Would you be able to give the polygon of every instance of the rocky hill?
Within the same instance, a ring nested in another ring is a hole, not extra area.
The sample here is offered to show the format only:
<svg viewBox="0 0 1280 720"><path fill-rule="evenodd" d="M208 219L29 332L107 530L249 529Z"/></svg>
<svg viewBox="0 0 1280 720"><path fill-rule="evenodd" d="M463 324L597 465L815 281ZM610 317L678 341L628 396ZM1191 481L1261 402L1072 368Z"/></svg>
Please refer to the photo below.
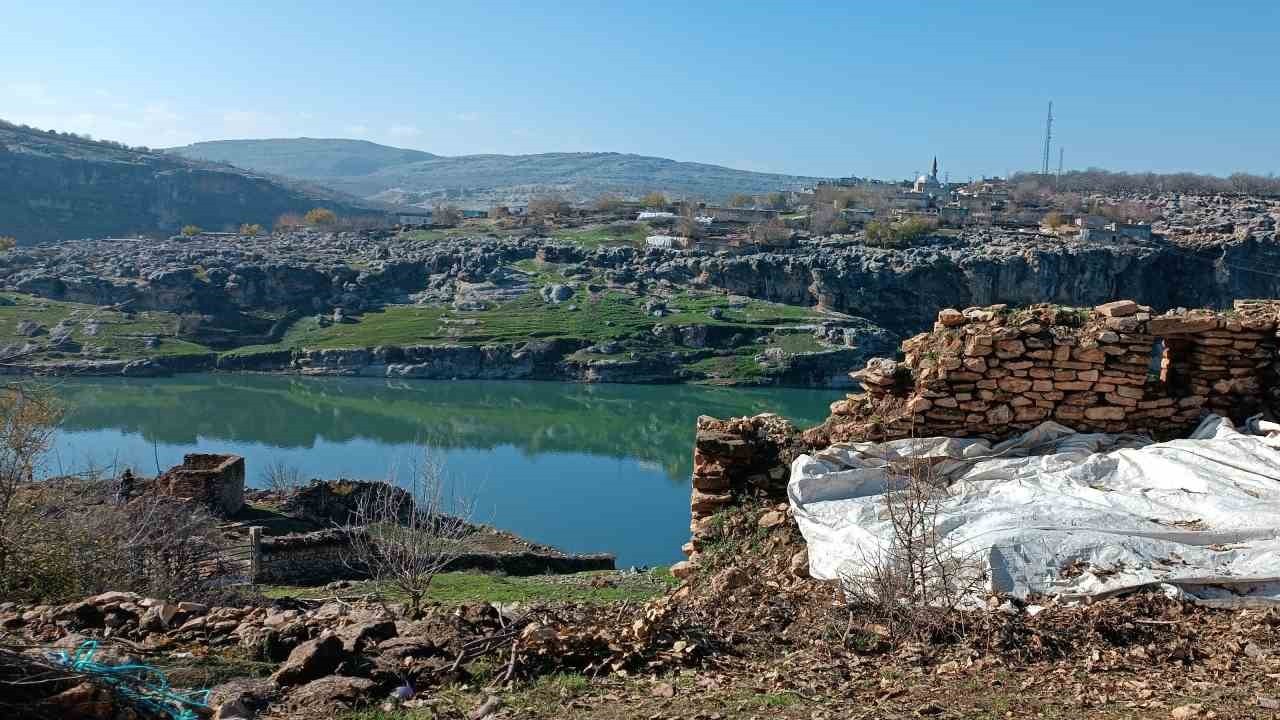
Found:
<svg viewBox="0 0 1280 720"><path fill-rule="evenodd" d="M234 140L199 143L169 150L184 157L227 163L248 169L313 181L357 195L402 198L420 202L433 193L448 191L464 199L479 200L521 199L541 190L553 189L578 199L591 199L606 191L632 196L655 190L719 200L734 193L754 194L796 188L814 183L815 178L741 171L720 166L630 154L610 153L551 153L528 155L472 155L449 157L352 140L299 138L264 140Z"/></svg>
<svg viewBox="0 0 1280 720"><path fill-rule="evenodd" d="M243 223L271 224L281 213L302 212L322 204L344 215L376 213L375 205L323 188L167 154L63 134L46 132L0 122L0 236L15 236L21 244L93 236L172 233L189 223L211 230L229 229Z"/></svg>

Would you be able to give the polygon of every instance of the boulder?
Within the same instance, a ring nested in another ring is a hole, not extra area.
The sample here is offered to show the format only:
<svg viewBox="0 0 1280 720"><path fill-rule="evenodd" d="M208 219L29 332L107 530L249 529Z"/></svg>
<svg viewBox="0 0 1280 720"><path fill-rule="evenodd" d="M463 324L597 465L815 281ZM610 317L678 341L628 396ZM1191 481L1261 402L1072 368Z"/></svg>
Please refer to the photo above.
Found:
<svg viewBox="0 0 1280 720"><path fill-rule="evenodd" d="M270 678L278 686L300 685L333 672L347 656L341 638L331 633L327 633L317 638L298 645L281 666Z"/></svg>
<svg viewBox="0 0 1280 720"><path fill-rule="evenodd" d="M366 703L371 700L371 696L376 686L372 680L354 677L333 675L312 681L292 691L288 698L290 705L300 709L310 709L331 708L338 705L350 707Z"/></svg>
<svg viewBox="0 0 1280 720"><path fill-rule="evenodd" d="M365 622L347 626L339 631L338 635L342 641L344 653L356 654L367 645L374 644L396 637L397 631L394 621L388 620Z"/></svg>

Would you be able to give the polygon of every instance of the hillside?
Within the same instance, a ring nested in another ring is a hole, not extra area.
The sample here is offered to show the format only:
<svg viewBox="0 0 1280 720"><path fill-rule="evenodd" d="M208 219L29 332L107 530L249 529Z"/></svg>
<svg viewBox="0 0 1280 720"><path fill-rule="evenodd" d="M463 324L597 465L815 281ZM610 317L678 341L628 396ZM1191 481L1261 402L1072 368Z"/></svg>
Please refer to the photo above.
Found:
<svg viewBox="0 0 1280 720"><path fill-rule="evenodd" d="M327 189L277 177L268 177L228 166L195 161L164 153L17 126L0 121L0 236L14 236L22 243L117 235L174 233L187 223L211 230L231 229L244 222L269 225L282 213L298 213L322 205L345 215L376 213L373 204Z"/></svg>
<svg viewBox="0 0 1280 720"><path fill-rule="evenodd" d="M655 190L716 200L735 193L759 193L796 188L810 184L817 178L750 172L706 164L621 153L551 153L528 155L470 155L450 157L394 148L363 141L302 139L234 140L199 143L169 150L184 157L229 163L243 168L315 181L359 196L422 202L432 195L449 191L450 197L473 200L520 200L541 190L554 189L577 199L590 199L606 191L632 196Z"/></svg>

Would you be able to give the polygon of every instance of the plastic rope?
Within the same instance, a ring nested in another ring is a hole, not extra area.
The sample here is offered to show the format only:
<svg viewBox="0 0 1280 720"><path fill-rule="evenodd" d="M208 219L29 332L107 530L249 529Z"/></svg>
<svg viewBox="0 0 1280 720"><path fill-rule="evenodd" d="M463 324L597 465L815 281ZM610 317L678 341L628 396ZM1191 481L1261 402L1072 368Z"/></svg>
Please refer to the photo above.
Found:
<svg viewBox="0 0 1280 720"><path fill-rule="evenodd" d="M94 660L99 648L98 640L90 640L83 643L72 653L61 651L49 654L52 660L75 672L93 677L143 712L166 716L172 720L199 720L192 708L207 708L209 691L183 692L172 688L165 673L149 665L137 664L107 665Z"/></svg>

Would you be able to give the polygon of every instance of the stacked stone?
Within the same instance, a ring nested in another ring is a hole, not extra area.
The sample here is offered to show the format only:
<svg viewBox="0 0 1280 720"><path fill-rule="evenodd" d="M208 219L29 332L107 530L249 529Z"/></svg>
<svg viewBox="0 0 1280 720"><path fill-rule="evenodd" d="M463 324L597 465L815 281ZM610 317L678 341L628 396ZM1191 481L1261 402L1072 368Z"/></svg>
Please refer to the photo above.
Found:
<svg viewBox="0 0 1280 720"><path fill-rule="evenodd" d="M833 404L831 419L805 436L812 443L938 435L1004 437L1051 419L1082 431L1176 434L1192 427L1206 410L1239 419L1266 406L1266 390L1280 374L1276 356L1276 318L1280 301L1255 301L1230 314L1201 311L1152 317L1150 309L1124 299L1095 307L1092 312L1042 305L1011 313L1003 305L942 310L932 331L905 341L903 363L878 358L853 375L866 391Z"/></svg>
<svg viewBox="0 0 1280 720"><path fill-rule="evenodd" d="M691 499L691 541L681 548L689 560L671 567L673 574L682 577L690 572L711 533L713 515L729 507L740 504L747 496L756 495L774 500L784 497L789 462L796 453L797 429L784 419L771 414L722 421L706 416L697 419Z"/></svg>
<svg viewBox="0 0 1280 720"><path fill-rule="evenodd" d="M1172 392L1202 398L1202 406L1211 412L1241 420L1266 408L1269 389L1273 386L1276 375L1276 320L1280 305L1275 301L1240 301L1231 314L1194 311L1155 318L1149 324L1150 332L1163 337L1166 349L1160 375Z"/></svg>

